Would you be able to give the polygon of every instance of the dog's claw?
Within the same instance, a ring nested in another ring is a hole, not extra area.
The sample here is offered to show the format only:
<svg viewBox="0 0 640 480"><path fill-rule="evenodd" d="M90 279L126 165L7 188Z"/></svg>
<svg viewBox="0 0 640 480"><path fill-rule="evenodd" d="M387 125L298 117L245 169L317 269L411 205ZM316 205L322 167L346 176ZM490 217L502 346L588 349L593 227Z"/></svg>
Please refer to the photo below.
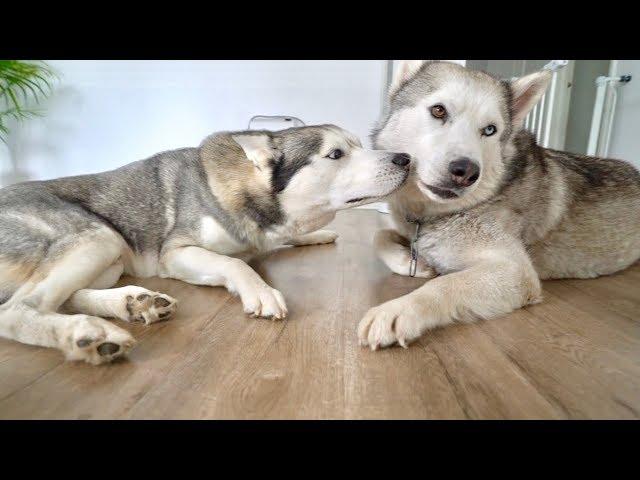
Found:
<svg viewBox="0 0 640 480"><path fill-rule="evenodd" d="M286 307L281 293L267 285L257 287L257 291L241 293L241 296L244 306L243 308L246 314L253 318L262 318L278 320L286 317L287 313Z"/></svg>

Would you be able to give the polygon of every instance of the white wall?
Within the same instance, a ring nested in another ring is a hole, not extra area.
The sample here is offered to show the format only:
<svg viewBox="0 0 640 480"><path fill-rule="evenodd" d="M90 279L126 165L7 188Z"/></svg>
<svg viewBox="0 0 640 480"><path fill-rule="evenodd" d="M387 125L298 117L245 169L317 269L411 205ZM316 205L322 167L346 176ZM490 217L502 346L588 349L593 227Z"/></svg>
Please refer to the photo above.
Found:
<svg viewBox="0 0 640 480"><path fill-rule="evenodd" d="M618 99L613 124L611 140L608 157L623 159L632 163L640 169L640 60L619 60L616 75L631 74L633 78L629 84L618 86Z"/></svg>
<svg viewBox="0 0 640 480"><path fill-rule="evenodd" d="M108 170L168 149L198 145L206 135L219 130L245 129L251 115L295 115L308 124L335 123L359 135L365 145L369 145L368 133L380 114L385 75L385 61L50 61L62 78L54 96L45 104L46 114L42 119L34 119L15 129L7 149L0 142L0 186L22 179L42 179Z"/></svg>

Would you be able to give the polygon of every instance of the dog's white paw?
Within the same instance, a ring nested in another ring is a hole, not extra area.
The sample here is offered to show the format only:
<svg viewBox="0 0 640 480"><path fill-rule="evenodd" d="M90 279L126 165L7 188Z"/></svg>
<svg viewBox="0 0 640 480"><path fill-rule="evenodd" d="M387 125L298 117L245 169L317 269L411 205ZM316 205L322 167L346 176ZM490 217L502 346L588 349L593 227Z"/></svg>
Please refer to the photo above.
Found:
<svg viewBox="0 0 640 480"><path fill-rule="evenodd" d="M311 236L309 245L318 244L326 244L335 242L339 235L336 232L328 230L320 230L312 233Z"/></svg>
<svg viewBox="0 0 640 480"><path fill-rule="evenodd" d="M64 339L64 344L62 349L68 360L83 360L94 365L109 362L126 354L136 343L134 338L127 331L100 318L83 315L74 315L74 319L70 325Z"/></svg>
<svg viewBox="0 0 640 480"><path fill-rule="evenodd" d="M125 299L126 303L127 317L123 319L131 322L135 321L144 323L148 325L157 321L169 319L175 312L177 308L177 301L173 298L167 295L160 293L146 290L134 295L127 295Z"/></svg>
<svg viewBox="0 0 640 480"><path fill-rule="evenodd" d="M411 262L411 258L408 252L405 257L398 261L387 261L385 262L388 267L393 273L404 276L410 276ZM419 278L431 279L437 276L437 272L431 267L419 256L416 263L416 268L414 277Z"/></svg>
<svg viewBox="0 0 640 480"><path fill-rule="evenodd" d="M328 230L320 230L302 235L293 239L288 243L295 246L306 246L323 244L327 244L335 242L339 235L335 232Z"/></svg>
<svg viewBox="0 0 640 480"><path fill-rule="evenodd" d="M368 346L373 350L390 346L397 343L406 348L410 342L420 337L426 328L426 317L418 313L415 305L411 301L401 297L370 309L359 323L357 332L359 341L362 346Z"/></svg>
<svg viewBox="0 0 640 480"><path fill-rule="evenodd" d="M437 276L436 270L431 267L423 260L419 259L417 265L416 271L414 277L419 278L431 279Z"/></svg>
<svg viewBox="0 0 640 480"><path fill-rule="evenodd" d="M259 317L275 319L282 319L286 317L288 313L285 301L283 295L277 290L271 287L259 279L259 281L254 281L249 285L239 289L239 294L243 304L244 312L255 317Z"/></svg>
<svg viewBox="0 0 640 480"><path fill-rule="evenodd" d="M374 237L374 247L378 256L387 266L391 271L399 275L410 276L411 264L411 251L410 247L401 242L405 241L409 241L392 230L379 230ZM429 279L434 277L438 274L421 256L417 256L415 277Z"/></svg>

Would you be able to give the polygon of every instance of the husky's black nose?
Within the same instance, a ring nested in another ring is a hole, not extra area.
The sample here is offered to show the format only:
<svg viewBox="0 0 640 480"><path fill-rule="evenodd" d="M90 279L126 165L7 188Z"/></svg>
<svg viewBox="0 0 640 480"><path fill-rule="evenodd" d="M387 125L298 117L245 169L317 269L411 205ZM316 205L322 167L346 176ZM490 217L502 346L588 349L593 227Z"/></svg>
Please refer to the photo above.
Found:
<svg viewBox="0 0 640 480"><path fill-rule="evenodd" d="M398 153L393 156L392 161L395 164L399 166L406 166L410 163L411 157L409 154L405 153Z"/></svg>
<svg viewBox="0 0 640 480"><path fill-rule="evenodd" d="M462 157L449 163L449 172L454 183L458 186L463 187L467 187L473 184L479 178L480 169L478 165L467 157Z"/></svg>

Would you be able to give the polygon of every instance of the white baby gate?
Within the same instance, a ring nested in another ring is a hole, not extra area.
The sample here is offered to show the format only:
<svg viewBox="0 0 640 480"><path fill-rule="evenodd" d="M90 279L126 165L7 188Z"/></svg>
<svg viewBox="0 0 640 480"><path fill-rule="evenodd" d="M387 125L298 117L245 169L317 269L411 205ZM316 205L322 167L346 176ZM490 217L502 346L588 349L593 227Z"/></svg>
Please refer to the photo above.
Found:
<svg viewBox="0 0 640 480"><path fill-rule="evenodd" d="M613 124L618 97L617 88L631 81L631 75L614 75L617 68L617 61L613 60L610 69L610 76L599 76L596 80L597 91L595 100L587 151L587 155L593 156L606 157L608 156Z"/></svg>
<svg viewBox="0 0 640 480"><path fill-rule="evenodd" d="M543 67L553 73L551 83L547 91L526 117L524 123L524 128L528 130L535 135L538 144L547 148L563 149L564 145L564 135L566 127L566 116L568 111L570 96L568 92L568 79L573 73L564 68L569 64L569 60L553 60Z"/></svg>

